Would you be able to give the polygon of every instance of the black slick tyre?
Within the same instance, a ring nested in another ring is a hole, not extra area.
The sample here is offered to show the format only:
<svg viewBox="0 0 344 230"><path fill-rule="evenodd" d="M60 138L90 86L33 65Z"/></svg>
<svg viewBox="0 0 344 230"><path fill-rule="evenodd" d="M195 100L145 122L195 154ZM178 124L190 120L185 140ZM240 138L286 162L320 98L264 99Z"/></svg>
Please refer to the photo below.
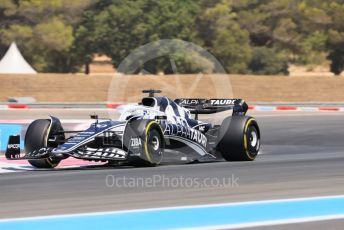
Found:
<svg viewBox="0 0 344 230"><path fill-rule="evenodd" d="M164 148L164 140L162 131L160 125L154 120L135 120L137 121L132 121L126 129L125 133L126 144L129 154L136 155L130 158L130 164L137 167L151 167L156 166L160 164L163 158ZM140 148L133 148L132 141L136 141L140 138ZM140 153L138 157L135 153Z"/></svg>
<svg viewBox="0 0 344 230"><path fill-rule="evenodd" d="M50 132L50 120L46 119L40 119L32 122L29 126L26 132L25 139L25 152L28 153L42 148L49 147L48 144L48 140ZM57 160L55 160L48 158L44 158L46 159L42 159L28 160L28 161L31 165L37 168L52 168L56 167L59 163L61 161Z"/></svg>
<svg viewBox="0 0 344 230"><path fill-rule="evenodd" d="M233 116L231 117L227 117L223 122L220 129L219 139L217 148L220 153L225 160L230 161L253 161L259 153L261 139L260 138L260 132L258 124L254 118L245 116Z"/></svg>

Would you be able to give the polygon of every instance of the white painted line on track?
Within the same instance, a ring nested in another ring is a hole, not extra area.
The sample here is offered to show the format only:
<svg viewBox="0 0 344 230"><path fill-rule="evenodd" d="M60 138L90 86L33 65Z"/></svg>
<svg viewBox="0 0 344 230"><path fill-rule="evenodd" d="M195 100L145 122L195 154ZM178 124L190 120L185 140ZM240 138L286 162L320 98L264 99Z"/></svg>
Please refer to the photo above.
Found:
<svg viewBox="0 0 344 230"><path fill-rule="evenodd" d="M228 229L234 229L251 228L258 227L271 226L282 225L293 224L302 223L313 222L324 221L335 220L344 219L344 215L330 215L328 216L324 216L309 218L298 218L285 220L271 221L266 221L249 223L241 224L227 225L217 226L202 228L191 228L179 229L182 230L207 230Z"/></svg>
<svg viewBox="0 0 344 230"><path fill-rule="evenodd" d="M85 161L72 158L69 158L64 161L61 162L56 168L52 169L41 169L31 166L27 160L7 160L4 156L0 156L0 174L7 173L13 173L31 171L56 171L66 169L78 169L86 167L101 166L105 164L104 162L99 162Z"/></svg>
<svg viewBox="0 0 344 230"><path fill-rule="evenodd" d="M28 220L41 220L54 218L77 217L81 217L96 216L112 214L120 214L140 212L176 210L180 209L205 208L232 206L243 205L268 204L281 203L295 202L300 201L311 201L321 199L327 199L344 198L344 195L329 195L327 196L303 197L296 198L280 199L268 200L248 201L238 202L224 203L214 204L192 205L179 206L163 207L154 208L138 209L125 210L113 211L95 212L87 213L65 214L58 215L36 216L31 217L13 218L0 219L0 222L5 222L15 220L15 221ZM344 217L344 215L340 215L340 217Z"/></svg>
<svg viewBox="0 0 344 230"><path fill-rule="evenodd" d="M0 162L0 174L6 173L21 172L26 171L30 171L34 169L34 168L27 165L17 164L13 164Z"/></svg>
<svg viewBox="0 0 344 230"><path fill-rule="evenodd" d="M317 116L322 116L326 115L331 116L343 116L343 114L332 112L328 112L328 111L326 112L320 112L308 114L307 113L303 113L297 114L298 113L281 114L275 113L277 114L263 114L261 115L257 113L251 115L254 115L254 117L294 117Z"/></svg>
<svg viewBox="0 0 344 230"><path fill-rule="evenodd" d="M1 119L0 122L0 124L29 124L33 121L36 119L17 119L19 120L13 119ZM87 119L61 119L60 121L65 124L71 123L78 123L76 124L83 123L93 123L94 121L95 120Z"/></svg>

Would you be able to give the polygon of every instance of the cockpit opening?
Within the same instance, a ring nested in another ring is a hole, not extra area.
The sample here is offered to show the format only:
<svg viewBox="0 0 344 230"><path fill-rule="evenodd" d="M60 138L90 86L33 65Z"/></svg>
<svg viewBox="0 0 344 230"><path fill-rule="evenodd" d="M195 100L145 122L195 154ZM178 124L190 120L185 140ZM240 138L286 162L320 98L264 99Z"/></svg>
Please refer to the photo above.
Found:
<svg viewBox="0 0 344 230"><path fill-rule="evenodd" d="M152 107L156 106L156 99L151 97L147 97L142 99L142 104L143 106Z"/></svg>

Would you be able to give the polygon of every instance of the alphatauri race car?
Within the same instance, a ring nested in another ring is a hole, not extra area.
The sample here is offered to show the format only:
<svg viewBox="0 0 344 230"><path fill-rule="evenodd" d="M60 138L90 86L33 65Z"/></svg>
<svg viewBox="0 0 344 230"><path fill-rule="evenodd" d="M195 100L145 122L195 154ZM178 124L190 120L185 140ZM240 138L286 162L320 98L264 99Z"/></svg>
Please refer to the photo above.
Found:
<svg viewBox="0 0 344 230"><path fill-rule="evenodd" d="M253 118L245 115L249 107L242 99L179 99L173 100L163 96L155 96L161 90L144 90L143 93L149 93L149 96L145 97L137 105L129 105L124 108L118 120L100 119L95 114L90 117L95 120L85 131L65 131L59 119L52 116L48 119L41 119L33 121L27 129L24 141L25 153L21 153L20 146L20 135L10 135L5 155L8 160L18 160L27 159L32 166L39 168L54 168L63 160L69 157L85 160L107 162L111 164L139 166L155 166L165 162L180 162L184 163L222 161L251 161L255 159L259 151L260 145L260 131L257 121ZM225 117L220 125L213 124L198 120L199 114L212 114L232 109L232 114Z"/></svg>

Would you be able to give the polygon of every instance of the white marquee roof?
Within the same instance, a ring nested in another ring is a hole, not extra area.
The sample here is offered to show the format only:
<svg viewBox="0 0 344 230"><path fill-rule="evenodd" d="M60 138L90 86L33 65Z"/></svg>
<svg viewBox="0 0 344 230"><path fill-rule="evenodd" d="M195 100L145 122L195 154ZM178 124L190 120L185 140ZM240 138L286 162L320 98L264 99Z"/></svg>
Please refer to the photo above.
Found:
<svg viewBox="0 0 344 230"><path fill-rule="evenodd" d="M9 74L35 74L37 73L27 62L22 55L17 46L15 42L13 42L8 50L0 62L0 73Z"/></svg>

